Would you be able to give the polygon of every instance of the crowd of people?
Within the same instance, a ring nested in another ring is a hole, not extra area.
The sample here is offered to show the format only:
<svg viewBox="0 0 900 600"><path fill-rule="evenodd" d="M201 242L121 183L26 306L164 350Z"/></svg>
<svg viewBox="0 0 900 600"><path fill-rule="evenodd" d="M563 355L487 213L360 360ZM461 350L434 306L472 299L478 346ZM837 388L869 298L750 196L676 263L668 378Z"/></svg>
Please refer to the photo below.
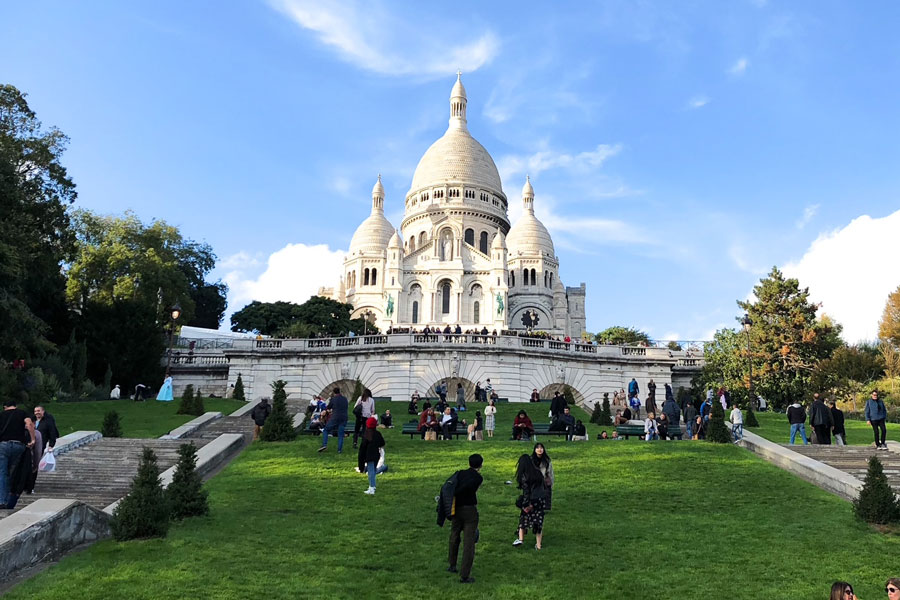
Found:
<svg viewBox="0 0 900 600"><path fill-rule="evenodd" d="M41 406L36 406L31 414L18 407L19 401L15 398L9 398L4 401L3 410L0 414L0 509L14 509L23 493L30 494L34 492L39 471L39 466L46 453L53 453L59 434L54 417Z"/></svg>
<svg viewBox="0 0 900 600"><path fill-rule="evenodd" d="M786 409L786 415L790 428L790 445L795 444L798 436L805 446L809 444L831 445L833 439L835 445L842 446L847 444L844 413L837 406L833 399L826 400L816 392L809 407L805 407L797 400ZM873 429L875 449L888 450L886 442L886 427L887 411L884 401L879 396L878 391L873 391L865 403L864 415L866 422ZM807 435L806 423L807 419L811 428L810 435Z"/></svg>

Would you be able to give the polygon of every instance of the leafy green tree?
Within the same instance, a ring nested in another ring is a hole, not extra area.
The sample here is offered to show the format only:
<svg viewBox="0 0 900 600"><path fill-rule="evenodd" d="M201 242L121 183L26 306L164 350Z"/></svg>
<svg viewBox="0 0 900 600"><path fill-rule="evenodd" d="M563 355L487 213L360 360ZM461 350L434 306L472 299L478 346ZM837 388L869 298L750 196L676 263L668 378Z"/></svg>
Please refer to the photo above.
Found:
<svg viewBox="0 0 900 600"><path fill-rule="evenodd" d="M716 332L712 341L705 345L704 354L705 363L696 383L701 392L706 389L716 389L723 385L742 404L746 397L746 390L749 380L748 362L746 356L746 334L742 334L735 330L726 328Z"/></svg>
<svg viewBox="0 0 900 600"><path fill-rule="evenodd" d="M839 336L842 327L826 317L818 319L816 314L818 306L809 300L808 288L800 288L797 279L786 278L776 267L754 287L755 301L739 301L738 306L748 313L753 322L750 332L752 361L756 387L759 393L778 407L785 406L808 391L812 374L820 360L828 358L842 343Z"/></svg>
<svg viewBox="0 0 900 600"><path fill-rule="evenodd" d="M65 284L60 265L70 258L73 242L67 207L77 196L74 184L60 160L69 139L56 128L44 128L20 91L11 85L0 85L0 362L40 357L65 340L70 328L64 293Z"/></svg>
<svg viewBox="0 0 900 600"><path fill-rule="evenodd" d="M313 296L303 304L280 302L265 303L254 301L231 316L232 331L255 332L260 334L281 337L344 336L351 330L357 333L378 333L377 328L370 323L365 325L363 318L351 319L352 305L317 296Z"/></svg>
<svg viewBox="0 0 900 600"><path fill-rule="evenodd" d="M186 324L190 326L217 329L219 329L227 307L227 285L221 282L214 283L202 283L198 286L192 288L191 297L195 306L195 316Z"/></svg>
<svg viewBox="0 0 900 600"><path fill-rule="evenodd" d="M752 406L748 403L746 412L744 416L744 426L750 428L755 428L760 426L760 425L754 411L753 412Z"/></svg>
<svg viewBox="0 0 900 600"><path fill-rule="evenodd" d="M571 387L566 384L563 389L563 395L568 405L575 405L575 399L573 391Z"/></svg>
<svg viewBox="0 0 900 600"><path fill-rule="evenodd" d="M80 394L87 374L87 349L85 341L77 343L74 349L73 359L72 388L76 394Z"/></svg>
<svg viewBox="0 0 900 600"><path fill-rule="evenodd" d="M641 342L649 343L651 338L644 332L632 327L614 326L606 329L596 334L595 338L598 343L619 345L624 344L640 343Z"/></svg>
<svg viewBox="0 0 900 600"><path fill-rule="evenodd" d="M293 420L291 416L287 411L286 402L287 395L285 390L286 382L282 380L278 380L272 383L273 397L272 411L265 423L261 436L262 441L291 441L295 439L297 434L293 426Z"/></svg>
<svg viewBox="0 0 900 600"><path fill-rule="evenodd" d="M884 374L885 366L883 359L876 348L865 345L843 346L836 349L831 357L820 360L812 374L810 380L811 388L832 395L839 399L856 403L860 393L864 390L867 385L877 380Z"/></svg>
<svg viewBox="0 0 900 600"><path fill-rule="evenodd" d="M715 443L731 443L733 440L730 432L725 423L724 409L722 407L720 402L714 401L712 404L712 409L706 436L707 441Z"/></svg>
<svg viewBox="0 0 900 600"><path fill-rule="evenodd" d="M888 296L879 326L878 336L880 340L891 343L895 347L900 347L900 285L898 288Z"/></svg>
<svg viewBox="0 0 900 600"><path fill-rule="evenodd" d="M595 402L591 418L591 423L601 426L611 426L612 420L608 392L605 391L602 403L598 402Z"/></svg>
<svg viewBox="0 0 900 600"><path fill-rule="evenodd" d="M123 541L133 539L156 537L163 537L167 534L170 523L170 509L159 476L159 469L156 456L152 449L145 447L138 468L137 475L133 481L129 493L115 508L111 522L112 533L116 540Z"/></svg>
<svg viewBox="0 0 900 600"><path fill-rule="evenodd" d="M112 438L117 438L122 437L122 434L120 418L116 411L110 411L105 414L101 429L101 433L103 437Z"/></svg>
<svg viewBox="0 0 900 600"><path fill-rule="evenodd" d="M674 351L681 351L682 349L681 345L679 344L675 341L669 341L666 346L669 350Z"/></svg>
<svg viewBox="0 0 900 600"><path fill-rule="evenodd" d="M858 497L853 503L855 513L861 519L869 523L882 524L894 523L900 521L900 504L884 472L882 462L875 456L870 456L867 473L862 488Z"/></svg>
<svg viewBox="0 0 900 600"><path fill-rule="evenodd" d="M180 520L188 517L205 515L209 513L208 492L202 488L202 480L196 471L197 453L197 447L192 443L182 444L179 448L179 456L172 482L166 489L166 496L173 519Z"/></svg>
<svg viewBox="0 0 900 600"><path fill-rule="evenodd" d="M245 394L243 382L241 373L239 373L236 381L234 386L233 399L245 401Z"/></svg>
<svg viewBox="0 0 900 600"><path fill-rule="evenodd" d="M264 335L273 335L289 326L295 319L299 305L294 303L281 301L265 303L254 301L231 315L231 331L246 332L252 332Z"/></svg>

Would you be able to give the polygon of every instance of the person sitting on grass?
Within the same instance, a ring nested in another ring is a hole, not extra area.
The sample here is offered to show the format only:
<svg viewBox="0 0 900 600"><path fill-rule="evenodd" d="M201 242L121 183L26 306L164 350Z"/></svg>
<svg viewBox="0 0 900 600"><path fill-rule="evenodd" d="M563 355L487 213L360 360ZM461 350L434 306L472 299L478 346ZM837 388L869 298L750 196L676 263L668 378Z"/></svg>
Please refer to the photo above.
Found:
<svg viewBox="0 0 900 600"><path fill-rule="evenodd" d="M606 430L603 430L599 436L598 435L598 439L605 440L609 439L609 436ZM614 437L616 434L616 432L614 432Z"/></svg>
<svg viewBox="0 0 900 600"><path fill-rule="evenodd" d="M577 420L575 426L573 440L582 441L587 441L588 438L585 426L581 420Z"/></svg>
<svg viewBox="0 0 900 600"><path fill-rule="evenodd" d="M647 442L659 439L658 432L658 428L654 413L648 413L644 424L645 438Z"/></svg>
<svg viewBox="0 0 900 600"><path fill-rule="evenodd" d="M887 580L885 586L885 590L887 594L889 600L900 600L900 578L892 577Z"/></svg>
<svg viewBox="0 0 900 600"><path fill-rule="evenodd" d="M512 435L513 440L517 440L529 439L533 436L534 430L533 423L524 410L520 410L514 420Z"/></svg>
<svg viewBox="0 0 900 600"><path fill-rule="evenodd" d="M440 431L440 425L436 419L433 409L429 408L422 412L419 422L418 430L421 434L422 439L424 439L428 431L433 431L435 432Z"/></svg>
<svg viewBox="0 0 900 600"><path fill-rule="evenodd" d="M381 415L380 420L378 427L382 429L393 428L392 420L392 416L390 410L391 409L386 409L384 413Z"/></svg>
<svg viewBox="0 0 900 600"><path fill-rule="evenodd" d="M418 415L418 405L419 397L417 392L414 392L408 404L408 414L413 415Z"/></svg>

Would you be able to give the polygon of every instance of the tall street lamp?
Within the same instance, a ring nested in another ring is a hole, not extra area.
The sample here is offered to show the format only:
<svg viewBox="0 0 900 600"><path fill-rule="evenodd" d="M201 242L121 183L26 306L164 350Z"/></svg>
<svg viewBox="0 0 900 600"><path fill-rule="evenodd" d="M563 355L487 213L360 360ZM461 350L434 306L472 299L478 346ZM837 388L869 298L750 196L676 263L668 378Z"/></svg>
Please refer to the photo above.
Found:
<svg viewBox="0 0 900 600"><path fill-rule="evenodd" d="M747 335L748 364L749 368L749 387L750 405L754 410L758 410L753 386L753 377L750 340L750 330L753 324L752 320L747 313L745 314L741 321L742 326Z"/></svg>
<svg viewBox="0 0 900 600"><path fill-rule="evenodd" d="M170 315L171 319L169 329L169 345L165 375L165 379L169 377L170 373L171 358L173 350L175 324L176 320L180 317L182 309L178 303L175 303L170 310Z"/></svg>
<svg viewBox="0 0 900 600"><path fill-rule="evenodd" d="M367 325L369 321L369 318L374 314L371 310L367 310L363 312L364 322L364 335L368 334L367 333Z"/></svg>

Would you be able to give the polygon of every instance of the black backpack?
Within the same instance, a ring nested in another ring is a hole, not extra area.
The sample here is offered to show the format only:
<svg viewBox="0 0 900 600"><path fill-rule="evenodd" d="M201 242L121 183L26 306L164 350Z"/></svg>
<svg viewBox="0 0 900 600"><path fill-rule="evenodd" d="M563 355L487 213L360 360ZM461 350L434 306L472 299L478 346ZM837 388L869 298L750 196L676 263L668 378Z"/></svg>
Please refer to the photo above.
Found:
<svg viewBox="0 0 900 600"><path fill-rule="evenodd" d="M455 514L455 492L458 481L458 470L442 485L439 495L436 497L437 503L437 522L438 526L443 527L445 520L452 518Z"/></svg>

